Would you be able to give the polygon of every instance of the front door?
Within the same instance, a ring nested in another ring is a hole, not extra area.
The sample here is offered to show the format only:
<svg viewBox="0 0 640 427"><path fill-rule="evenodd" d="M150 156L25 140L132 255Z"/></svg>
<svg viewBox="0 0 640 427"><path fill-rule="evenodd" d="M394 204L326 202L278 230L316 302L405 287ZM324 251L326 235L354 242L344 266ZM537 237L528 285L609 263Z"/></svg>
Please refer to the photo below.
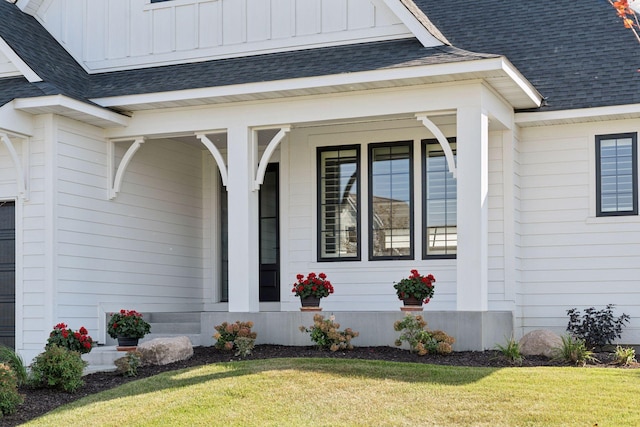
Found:
<svg viewBox="0 0 640 427"><path fill-rule="evenodd" d="M280 302L279 251L279 168L277 163L268 164L263 183L260 188L259 197L259 237L260 241L259 256L260 261L259 272L259 301L264 302Z"/></svg>
<svg viewBox="0 0 640 427"><path fill-rule="evenodd" d="M15 202L0 202L0 343L11 348L15 348Z"/></svg>

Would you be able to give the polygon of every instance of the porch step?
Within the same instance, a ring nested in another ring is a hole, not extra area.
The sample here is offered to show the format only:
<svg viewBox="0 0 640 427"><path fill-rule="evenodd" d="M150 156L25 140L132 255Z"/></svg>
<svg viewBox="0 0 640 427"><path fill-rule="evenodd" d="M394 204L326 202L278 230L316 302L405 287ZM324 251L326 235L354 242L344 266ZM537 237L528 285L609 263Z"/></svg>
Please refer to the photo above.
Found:
<svg viewBox="0 0 640 427"><path fill-rule="evenodd" d="M151 333L145 336L140 342L148 341L155 338L166 337L186 336L190 339L193 346L197 346L201 345L201 340L200 336L201 330L200 312L173 313L165 312L160 312L156 313L150 313L145 316L151 325Z"/></svg>
<svg viewBox="0 0 640 427"><path fill-rule="evenodd" d="M125 352L116 351L116 346L99 346L92 349L90 353L81 355L83 360L88 363L83 372L83 375L85 375L97 372L108 372L115 371L116 367L114 363L116 359L124 356Z"/></svg>

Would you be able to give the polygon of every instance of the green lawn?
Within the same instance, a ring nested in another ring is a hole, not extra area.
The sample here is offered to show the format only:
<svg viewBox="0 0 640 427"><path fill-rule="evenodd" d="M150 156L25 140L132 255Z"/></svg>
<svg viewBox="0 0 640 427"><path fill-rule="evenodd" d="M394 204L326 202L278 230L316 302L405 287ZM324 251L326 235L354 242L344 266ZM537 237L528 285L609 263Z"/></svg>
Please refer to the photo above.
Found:
<svg viewBox="0 0 640 427"><path fill-rule="evenodd" d="M272 359L215 364L181 371L176 371L129 383L121 387L88 397L63 407L26 425L33 426L218 426L222 425L255 426L517 426L640 426L640 370L592 368L471 368L402 363L332 359Z"/></svg>

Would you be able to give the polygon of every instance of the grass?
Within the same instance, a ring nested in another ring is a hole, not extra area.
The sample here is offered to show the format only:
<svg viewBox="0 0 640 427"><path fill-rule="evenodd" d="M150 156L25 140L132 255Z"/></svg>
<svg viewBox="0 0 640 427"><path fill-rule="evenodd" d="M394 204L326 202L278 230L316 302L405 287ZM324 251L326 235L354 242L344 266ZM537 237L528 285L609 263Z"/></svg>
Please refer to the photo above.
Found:
<svg viewBox="0 0 640 427"><path fill-rule="evenodd" d="M640 370L559 367L547 368L473 368L390 362L331 359L273 359L214 364L192 369L171 372L126 384L118 388L84 398L27 424L33 426L87 425L96 426L201 426L218 425L241 426L417 426L594 426L640 426L640 407L636 404L640 391Z"/></svg>

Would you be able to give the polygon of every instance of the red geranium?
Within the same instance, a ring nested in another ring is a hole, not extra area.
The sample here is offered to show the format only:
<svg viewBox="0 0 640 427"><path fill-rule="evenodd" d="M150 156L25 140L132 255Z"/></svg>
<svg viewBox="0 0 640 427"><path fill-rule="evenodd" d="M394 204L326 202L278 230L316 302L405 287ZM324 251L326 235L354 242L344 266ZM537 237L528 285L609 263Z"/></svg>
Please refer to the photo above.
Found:
<svg viewBox="0 0 640 427"><path fill-rule="evenodd" d="M302 274L296 274L297 282L293 284L292 292L297 296L304 298L311 296L319 298L326 297L335 292L333 286L324 273L319 273L317 276L314 272L310 272L306 277Z"/></svg>
<svg viewBox="0 0 640 427"><path fill-rule="evenodd" d="M64 347L70 350L79 352L80 353L89 353L92 348L93 341L85 327L81 327L78 331L74 331L68 327L66 323L60 323L55 325L53 330L49 336L46 347L49 347L54 345Z"/></svg>

